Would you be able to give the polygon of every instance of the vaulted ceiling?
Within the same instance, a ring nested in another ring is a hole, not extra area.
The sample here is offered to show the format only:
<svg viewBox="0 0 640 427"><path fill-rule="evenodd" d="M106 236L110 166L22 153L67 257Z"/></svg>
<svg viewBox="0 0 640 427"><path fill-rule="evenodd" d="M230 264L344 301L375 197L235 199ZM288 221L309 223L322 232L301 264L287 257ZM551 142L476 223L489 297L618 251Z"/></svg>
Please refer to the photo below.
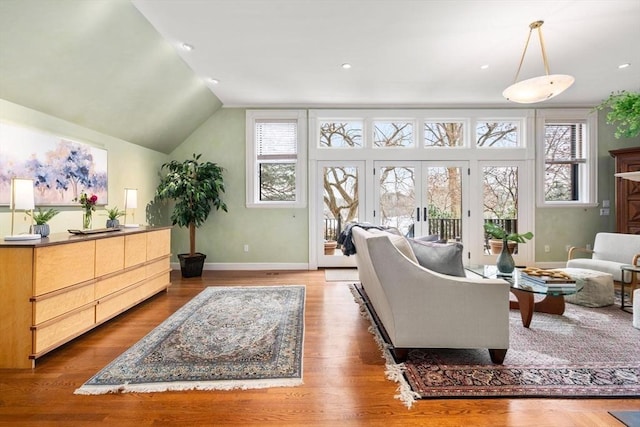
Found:
<svg viewBox="0 0 640 427"><path fill-rule="evenodd" d="M4 99L158 151L170 152L221 106L260 107L523 107L504 100L502 90L512 83L531 22L541 19L551 73L575 75L576 83L563 94L535 107L594 106L615 90L640 90L640 0L181 0L1 0L0 5L0 98ZM527 78L544 73L538 39L533 36L519 78ZM180 48L184 42L193 46L191 52ZM350 62L350 70L340 67Z"/></svg>

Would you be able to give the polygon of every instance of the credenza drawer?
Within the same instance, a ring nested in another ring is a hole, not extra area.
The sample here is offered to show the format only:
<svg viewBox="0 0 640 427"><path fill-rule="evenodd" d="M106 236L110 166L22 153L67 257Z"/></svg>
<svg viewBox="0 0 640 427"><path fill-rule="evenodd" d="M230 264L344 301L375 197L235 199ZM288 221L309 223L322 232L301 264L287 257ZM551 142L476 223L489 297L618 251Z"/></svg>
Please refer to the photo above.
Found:
<svg viewBox="0 0 640 427"><path fill-rule="evenodd" d="M150 263L145 266L146 272L146 277L150 277L162 272L166 271L170 269L170 257L168 256L154 262Z"/></svg>
<svg viewBox="0 0 640 427"><path fill-rule="evenodd" d="M87 281L94 278L95 254L95 240L59 245L35 248L34 273L34 295L37 296L64 288L71 285Z"/></svg>
<svg viewBox="0 0 640 427"><path fill-rule="evenodd" d="M144 282L121 294L99 300L96 309L96 321L99 323L114 316L135 305L160 291L166 288L170 285L170 274L163 274Z"/></svg>
<svg viewBox="0 0 640 427"><path fill-rule="evenodd" d="M69 291L61 293L49 298L33 301L33 324L37 325L80 307L94 301L94 283L91 282L83 286L74 288Z"/></svg>
<svg viewBox="0 0 640 427"><path fill-rule="evenodd" d="M147 248L146 256L146 260L151 260L165 255L170 254L170 238L171 236L169 228L165 230L161 230L150 232L146 234L147 242L146 246Z"/></svg>
<svg viewBox="0 0 640 427"><path fill-rule="evenodd" d="M131 270L125 272L117 275L111 276L105 279L99 279L96 284L95 298L99 299L109 295L141 281L147 277L145 274L145 267L141 265L141 267Z"/></svg>
<svg viewBox="0 0 640 427"><path fill-rule="evenodd" d="M67 341L72 337L78 335L91 328L95 323L95 310L93 305L78 312L65 316L59 321L52 322L43 327L36 327L34 334L34 355L47 350L51 347L63 342Z"/></svg>
<svg viewBox="0 0 640 427"><path fill-rule="evenodd" d="M104 239L96 240L95 271L95 276L98 277L124 269L124 261L125 251L124 247L125 243L124 236L121 236Z"/></svg>
<svg viewBox="0 0 640 427"><path fill-rule="evenodd" d="M147 241L146 234L137 234L125 236L125 268L144 263L146 261Z"/></svg>

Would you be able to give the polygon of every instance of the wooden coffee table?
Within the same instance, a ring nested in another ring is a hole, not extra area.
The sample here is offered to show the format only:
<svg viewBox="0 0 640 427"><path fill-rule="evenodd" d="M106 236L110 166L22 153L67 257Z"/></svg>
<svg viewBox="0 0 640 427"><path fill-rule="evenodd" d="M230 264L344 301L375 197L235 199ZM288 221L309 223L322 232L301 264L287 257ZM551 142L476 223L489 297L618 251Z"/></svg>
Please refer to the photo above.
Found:
<svg viewBox="0 0 640 427"><path fill-rule="evenodd" d="M511 276L500 275L495 266L487 265L478 267L466 268L470 271L488 278L500 278L510 283L510 291L516 297L516 301L510 301L510 309L519 309L522 321L524 327L529 328L532 318L534 312L562 315L565 310L565 303L564 296L574 294L582 290L584 283L582 282L578 283L574 286L563 288L559 288L555 287L551 288L537 282L524 278L517 268ZM541 301L534 302L534 294L545 295Z"/></svg>

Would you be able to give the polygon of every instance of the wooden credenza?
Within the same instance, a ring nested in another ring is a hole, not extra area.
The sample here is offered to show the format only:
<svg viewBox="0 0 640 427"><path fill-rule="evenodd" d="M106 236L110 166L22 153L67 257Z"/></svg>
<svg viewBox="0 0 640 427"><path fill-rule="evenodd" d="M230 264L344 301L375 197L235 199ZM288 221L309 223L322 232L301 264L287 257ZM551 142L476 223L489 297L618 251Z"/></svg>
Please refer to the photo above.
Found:
<svg viewBox="0 0 640 427"><path fill-rule="evenodd" d="M620 233L635 234L640 234L640 182L620 178L616 178L615 191L616 221L616 232ZM615 173L626 172L640 171L640 147L627 148L609 151L610 155L615 158Z"/></svg>
<svg viewBox="0 0 640 427"><path fill-rule="evenodd" d="M0 368L29 368L34 366L36 359L121 313L170 286L170 227L142 227L98 234L79 236L64 234L54 234L37 241L0 241L0 299L2 306L0 313Z"/></svg>

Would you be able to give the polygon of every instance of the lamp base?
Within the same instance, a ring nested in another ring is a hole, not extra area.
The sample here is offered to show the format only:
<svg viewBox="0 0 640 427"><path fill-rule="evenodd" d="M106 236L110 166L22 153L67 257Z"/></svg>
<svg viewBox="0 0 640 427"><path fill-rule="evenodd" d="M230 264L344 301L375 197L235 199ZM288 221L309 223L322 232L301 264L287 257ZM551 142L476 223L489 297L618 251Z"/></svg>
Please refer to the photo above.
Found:
<svg viewBox="0 0 640 427"><path fill-rule="evenodd" d="M34 240L41 239L41 235L39 234L18 234L20 235L15 235L5 236L4 239L6 241L13 241L30 240Z"/></svg>

